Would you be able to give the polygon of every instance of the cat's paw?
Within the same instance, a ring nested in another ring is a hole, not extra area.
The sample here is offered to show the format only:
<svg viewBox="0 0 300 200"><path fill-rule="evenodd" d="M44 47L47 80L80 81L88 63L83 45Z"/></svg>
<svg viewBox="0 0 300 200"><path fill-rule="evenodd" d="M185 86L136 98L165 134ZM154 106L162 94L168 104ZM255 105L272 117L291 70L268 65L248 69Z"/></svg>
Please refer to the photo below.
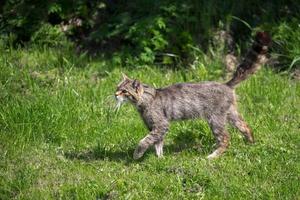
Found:
<svg viewBox="0 0 300 200"><path fill-rule="evenodd" d="M250 144L255 144L255 141L253 137L249 137L247 140L247 143Z"/></svg>
<svg viewBox="0 0 300 200"><path fill-rule="evenodd" d="M135 151L134 150L133 159L135 159L136 160L141 158L143 156L144 152L144 151L141 147L137 147Z"/></svg>
<svg viewBox="0 0 300 200"><path fill-rule="evenodd" d="M161 154L157 155L158 158L163 159L164 158L163 154Z"/></svg>
<svg viewBox="0 0 300 200"><path fill-rule="evenodd" d="M207 156L207 159L210 160L216 159L216 158L220 156L220 153L219 155L216 151Z"/></svg>
<svg viewBox="0 0 300 200"><path fill-rule="evenodd" d="M140 159L143 155L144 154L134 152L133 157L134 160L136 160Z"/></svg>

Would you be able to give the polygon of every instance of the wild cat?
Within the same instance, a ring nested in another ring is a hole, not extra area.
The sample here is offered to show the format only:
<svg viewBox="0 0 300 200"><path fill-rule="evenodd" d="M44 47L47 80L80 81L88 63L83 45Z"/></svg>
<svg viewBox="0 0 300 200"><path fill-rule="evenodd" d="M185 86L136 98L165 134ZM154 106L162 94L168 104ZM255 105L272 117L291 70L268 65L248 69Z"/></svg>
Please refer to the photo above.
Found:
<svg viewBox="0 0 300 200"><path fill-rule="evenodd" d="M237 69L231 80L225 83L212 82L192 83L179 83L163 88L157 89L142 83L135 79L131 79L124 75L122 80L118 85L115 95L118 102L117 107L127 100L131 102L136 107L146 126L150 131L148 135L141 140L134 152L133 158L138 159L142 157L145 152L150 146L154 145L158 157L163 156L163 140L169 128L170 122L174 120L180 120L201 118L206 119L216 139L216 149L207 157L210 159L217 157L226 151L229 144L229 135L225 128L226 123L229 123L238 129L249 143L254 143L254 139L251 131L247 124L238 112L234 88L238 84L256 71L266 60L266 55L271 39L267 33L263 32L258 32L255 37L254 43Z"/></svg>

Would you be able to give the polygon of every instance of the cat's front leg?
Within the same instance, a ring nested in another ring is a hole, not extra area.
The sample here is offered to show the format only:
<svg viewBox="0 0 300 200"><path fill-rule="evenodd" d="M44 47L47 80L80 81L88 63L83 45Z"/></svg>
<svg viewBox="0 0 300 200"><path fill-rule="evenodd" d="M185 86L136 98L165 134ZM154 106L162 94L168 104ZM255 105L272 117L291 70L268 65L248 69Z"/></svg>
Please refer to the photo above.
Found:
<svg viewBox="0 0 300 200"><path fill-rule="evenodd" d="M136 159L138 159L142 157L145 152L150 146L159 141L162 139L161 135L156 131L151 131L147 136L140 141L138 146L137 147L134 152L133 158Z"/></svg>
<svg viewBox="0 0 300 200"><path fill-rule="evenodd" d="M161 140L157 142L156 141L155 146L156 154L159 158L163 157L163 140Z"/></svg>
<svg viewBox="0 0 300 200"><path fill-rule="evenodd" d="M151 145L155 144L156 154L159 156L157 157L161 157L163 153L163 140L164 136L168 129L167 125L157 129L156 129L152 131L144 138L139 142L139 144L135 150L133 157L134 159L138 159L142 157L145 152Z"/></svg>

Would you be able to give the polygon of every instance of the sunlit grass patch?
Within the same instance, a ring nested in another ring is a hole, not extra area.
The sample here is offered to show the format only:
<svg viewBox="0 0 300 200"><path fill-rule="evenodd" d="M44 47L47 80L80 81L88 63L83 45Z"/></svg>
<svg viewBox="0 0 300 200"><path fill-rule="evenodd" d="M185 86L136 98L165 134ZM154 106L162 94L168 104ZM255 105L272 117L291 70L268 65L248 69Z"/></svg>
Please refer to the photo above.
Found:
<svg viewBox="0 0 300 200"><path fill-rule="evenodd" d="M135 108L129 104L123 105L118 112L114 112L115 101L113 96L115 88L121 77L121 72L148 84L159 87L185 81L202 81L206 79L224 81L216 74L211 78L209 66L198 65L192 69L161 69L156 66L139 66L135 68L110 68L101 61L76 59L64 54L65 60L60 56L61 63L51 58L54 50L49 49L42 52L19 50L1 53L0 96L0 199L143 199L297 199L300 195L300 151L299 121L300 117L300 83L286 75L277 74L268 69L263 69L240 85L237 89L239 109L253 130L256 141L255 145L246 145L237 130L230 127L231 141L229 150L219 159L210 162L205 158L213 148L214 139L206 122L199 120L194 121L174 122L166 138L165 157L159 160L155 155L153 149L149 150L141 161L133 161L132 156L135 145L147 132ZM26 62L26 55L30 56Z"/></svg>

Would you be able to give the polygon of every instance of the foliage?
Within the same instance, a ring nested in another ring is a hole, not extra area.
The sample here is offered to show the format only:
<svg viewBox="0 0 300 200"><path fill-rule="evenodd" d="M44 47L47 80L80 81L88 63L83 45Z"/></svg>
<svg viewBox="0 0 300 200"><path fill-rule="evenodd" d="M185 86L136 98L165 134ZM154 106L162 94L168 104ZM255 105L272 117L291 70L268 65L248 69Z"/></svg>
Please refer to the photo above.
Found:
<svg viewBox="0 0 300 200"><path fill-rule="evenodd" d="M195 53L194 48L200 49L205 52L209 50L214 34L220 30L224 30L230 32L234 38L237 45L244 51L246 44L240 41L247 41L254 31L262 29L271 32L275 39L275 44L280 44L280 48L273 48L275 54L280 55L279 60L281 68L295 68L300 53L289 50L293 44L293 40L297 40L297 31L299 23L299 2L287 0L245 1L236 2L232 0L228 1L181 0L177 1L143 0L120 1L118 2L101 0L91 1L76 1L64 0L48 1L8 0L3 5L0 23L2 38L12 38L16 44L28 41L35 42L38 33L49 34L46 38L53 41L46 42L50 45L61 43L61 34L65 34L83 50L87 50L92 53L104 53L111 56L115 56L123 64L133 65L139 63L176 65L182 61L189 63L193 62Z"/></svg>
<svg viewBox="0 0 300 200"><path fill-rule="evenodd" d="M34 44L41 46L55 47L62 46L66 46L68 45L68 41L66 36L61 30L58 26L53 26L47 23L43 24L42 24L40 28L31 36L31 42Z"/></svg>
<svg viewBox="0 0 300 200"><path fill-rule="evenodd" d="M281 62L280 64L288 67L289 70L293 68L300 68L300 48L299 50L300 43L300 39L299 35L300 29L300 24L298 20L299 19L291 19L293 20L289 23L285 22L280 23L279 26L275 27L276 31L275 30L274 38L277 43L274 44L275 47L279 49L277 50L279 58Z"/></svg>

